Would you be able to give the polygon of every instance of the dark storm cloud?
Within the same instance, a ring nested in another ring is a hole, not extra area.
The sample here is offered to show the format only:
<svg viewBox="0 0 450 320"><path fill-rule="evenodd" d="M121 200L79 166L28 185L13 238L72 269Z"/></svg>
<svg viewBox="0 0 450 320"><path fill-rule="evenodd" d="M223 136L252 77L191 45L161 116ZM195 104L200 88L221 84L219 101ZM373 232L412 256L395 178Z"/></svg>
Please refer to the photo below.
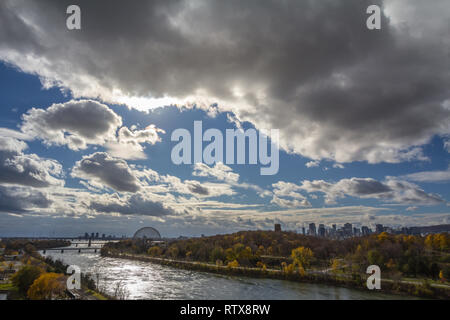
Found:
<svg viewBox="0 0 450 320"><path fill-rule="evenodd" d="M25 154L24 151L28 146L25 142L9 137L4 137L0 136L0 183L38 187L44 187L60 185L64 185L64 180L56 178L62 174L62 168L58 161L54 160L41 158L35 154Z"/></svg>
<svg viewBox="0 0 450 320"><path fill-rule="evenodd" d="M435 0L431 6L428 2L415 0L279 1L138 1L134 2L112 1L49 1L3 1L0 5L0 41L0 58L16 65L26 71L41 75L46 85L60 84L70 89L77 96L100 97L107 101L119 101L122 96L162 97L167 96L181 98L192 96L194 100L207 97L209 102L218 102L221 110L233 110L240 120L249 120L259 128L281 128L281 146L314 159L328 158L341 162L365 160L371 163L425 159L419 147L435 135L449 134L450 115L448 18L450 14L450 4L444 0ZM82 31L65 30L65 10L69 4L79 4L82 11ZM384 7L381 30L370 31L365 27L367 6L374 4Z"/></svg>
<svg viewBox="0 0 450 320"><path fill-rule="evenodd" d="M30 188L16 187L10 187L0 186L0 212L7 213L24 213L28 211L33 208L48 208L52 202L45 193Z"/></svg>
<svg viewBox="0 0 450 320"><path fill-rule="evenodd" d="M48 144L67 145L74 150L86 148L86 144L102 144L106 140L114 140L116 130L122 123L122 119L107 106L96 101L88 100L83 100L77 101L73 100L68 102L60 104L54 104L46 109L41 109L33 108L23 115L23 122L21 126L22 131L31 136L42 139Z"/></svg>
<svg viewBox="0 0 450 320"><path fill-rule="evenodd" d="M76 163L72 171L72 176L76 178L87 180L94 185L106 186L118 191L129 192L137 192L140 188L139 181L134 174L132 170L128 165L127 162L121 159L114 158L103 152L98 152L84 157Z"/></svg>
<svg viewBox="0 0 450 320"><path fill-rule="evenodd" d="M170 208L165 206L162 202L149 199L145 198L145 196L141 194L133 194L128 200L124 201L112 201L103 203L94 201L90 203L90 208L98 212L107 213L119 213L123 215L135 215L158 216L172 215L176 212Z"/></svg>

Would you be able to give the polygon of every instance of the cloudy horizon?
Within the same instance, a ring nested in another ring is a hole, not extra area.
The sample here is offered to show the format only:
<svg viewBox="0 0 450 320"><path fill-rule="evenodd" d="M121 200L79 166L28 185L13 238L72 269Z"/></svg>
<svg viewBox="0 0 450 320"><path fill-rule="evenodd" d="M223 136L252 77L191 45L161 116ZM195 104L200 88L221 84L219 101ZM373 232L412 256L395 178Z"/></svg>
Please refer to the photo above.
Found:
<svg viewBox="0 0 450 320"><path fill-rule="evenodd" d="M128 236L142 226L154 226L165 236L212 234L254 229L272 229L274 223L281 223L283 229L298 230L310 223L370 225L412 226L450 223L450 19L450 3L444 0L434 0L432 5L419 0L279 1L153 1L124 3L120 1L45 1L8 0L0 2L0 236L45 235L77 235L94 232ZM193 133L194 121L202 121L204 129L279 129L280 156L278 173L271 176L260 176L260 166L217 163L210 165L203 163L177 165L171 162L172 132L182 127ZM76 3L81 9L81 30L68 30L66 7ZM366 8L377 4L381 9L381 30L368 30Z"/></svg>

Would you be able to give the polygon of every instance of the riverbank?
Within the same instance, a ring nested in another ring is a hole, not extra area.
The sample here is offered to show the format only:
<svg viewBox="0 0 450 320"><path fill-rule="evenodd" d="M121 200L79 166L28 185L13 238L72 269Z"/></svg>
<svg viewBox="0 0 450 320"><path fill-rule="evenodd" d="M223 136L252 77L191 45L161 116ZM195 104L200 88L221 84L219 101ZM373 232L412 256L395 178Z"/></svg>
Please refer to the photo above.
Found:
<svg viewBox="0 0 450 320"><path fill-rule="evenodd" d="M221 266L200 262L152 257L144 254L137 254L114 252L107 250L102 250L102 256L107 257L123 259L143 261L187 270L198 271L220 274L250 277L274 279L316 284L321 284L340 287L344 287L364 291L368 291L366 284L367 275L361 275L357 274L349 275L345 275L341 274L337 275L319 272L308 272L304 275L295 272L287 273L281 270L256 268ZM450 299L450 290L445 287L439 287L425 283L421 284L387 279L382 281L381 288L378 292L397 295L409 295L413 297L417 297L431 299Z"/></svg>

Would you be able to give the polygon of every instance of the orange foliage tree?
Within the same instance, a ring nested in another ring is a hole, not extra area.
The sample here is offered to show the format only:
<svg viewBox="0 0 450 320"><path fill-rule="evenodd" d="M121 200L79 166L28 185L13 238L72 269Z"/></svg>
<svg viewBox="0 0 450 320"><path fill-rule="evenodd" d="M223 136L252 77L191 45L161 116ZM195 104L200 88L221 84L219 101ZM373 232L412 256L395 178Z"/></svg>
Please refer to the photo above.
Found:
<svg viewBox="0 0 450 320"><path fill-rule="evenodd" d="M27 294L30 299L35 300L50 300L54 298L59 297L64 295L65 285L65 276L61 274L53 273L42 273L33 283L28 290Z"/></svg>

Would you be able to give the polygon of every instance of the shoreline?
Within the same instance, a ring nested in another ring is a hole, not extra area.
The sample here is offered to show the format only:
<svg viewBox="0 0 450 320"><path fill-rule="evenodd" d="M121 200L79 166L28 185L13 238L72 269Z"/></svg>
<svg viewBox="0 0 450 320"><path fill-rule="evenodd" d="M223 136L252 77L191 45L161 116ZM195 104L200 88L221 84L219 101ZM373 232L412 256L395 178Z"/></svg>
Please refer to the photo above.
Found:
<svg viewBox="0 0 450 320"><path fill-rule="evenodd" d="M344 278L320 272L314 273L310 272L303 276L297 273L286 273L281 270L256 268L238 267L219 266L202 262L177 260L125 253L115 253L105 250L101 250L101 256L115 258L155 263L181 269L227 275L284 280L303 283L320 284L366 291L368 290L366 286L366 278L358 274L351 278ZM428 285L400 282L396 282L392 280L382 280L381 289L376 292L394 295L407 295L413 298L438 299L450 299L450 290L442 288L435 287Z"/></svg>

